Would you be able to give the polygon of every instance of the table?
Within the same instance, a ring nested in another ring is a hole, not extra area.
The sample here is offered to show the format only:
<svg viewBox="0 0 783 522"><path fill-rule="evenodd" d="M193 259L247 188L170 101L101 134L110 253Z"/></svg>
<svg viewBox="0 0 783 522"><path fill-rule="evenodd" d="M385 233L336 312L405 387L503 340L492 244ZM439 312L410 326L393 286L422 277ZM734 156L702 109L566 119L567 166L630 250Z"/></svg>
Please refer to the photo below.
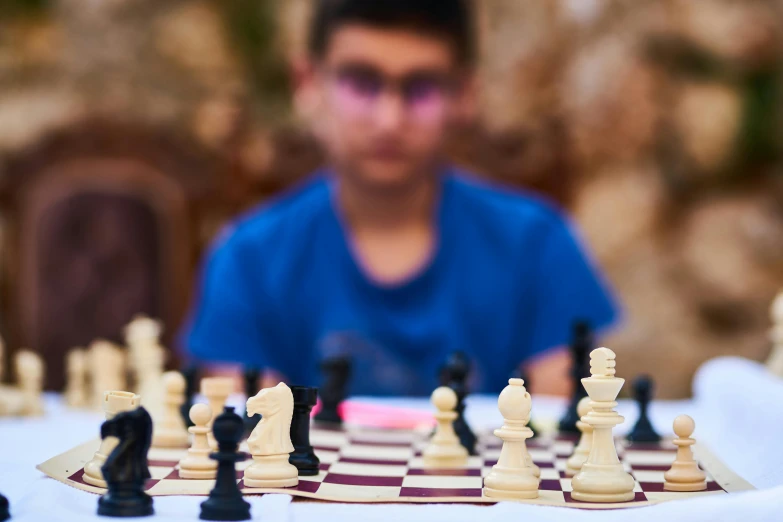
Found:
<svg viewBox="0 0 783 522"><path fill-rule="evenodd" d="M656 401L651 405L650 416L657 429L664 433L670 433L672 418L681 413L692 415L697 421L696 437L713 450L729 466L760 490L745 493L659 504L634 510L634 522L670 520L739 520L745 522L783 520L783 381L768 374L761 365L738 358L725 358L712 361L701 368L694 382L694 401ZM14 521L75 521L105 520L95 515L97 497L74 489L47 478L35 469L35 465L96 435L102 420L101 413L69 410L62 405L59 396L51 395L47 397L47 416L39 419L0 419L0 491L10 499ZM435 521L515 520L626 521L629 513L623 510L595 512L506 503L493 506L447 505L349 505L292 501L287 495L267 495L263 497L246 497L252 503L254 519L268 521L308 521L347 520L376 521L422 520ZM201 497L157 497L155 501L156 515L151 521L197 521ZM476 429L498 427L502 421L496 407L496 397L476 396L469 398L467 413L469 421ZM534 397L534 418L557 419L564 408L564 401L549 397ZM426 400L357 398L370 403L400 406L428 411L432 408ZM617 410L629 420L618 430L629 429L636 416L634 404L622 400Z"/></svg>

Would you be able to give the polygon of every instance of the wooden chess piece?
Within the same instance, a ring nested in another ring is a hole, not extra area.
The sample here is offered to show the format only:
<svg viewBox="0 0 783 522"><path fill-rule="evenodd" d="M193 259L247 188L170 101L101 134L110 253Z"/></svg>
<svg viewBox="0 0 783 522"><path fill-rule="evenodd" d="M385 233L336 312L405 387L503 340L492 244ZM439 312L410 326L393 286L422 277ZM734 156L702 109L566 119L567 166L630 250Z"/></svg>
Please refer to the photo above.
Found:
<svg viewBox="0 0 783 522"><path fill-rule="evenodd" d="M165 448L182 448L188 446L188 432L181 417L179 409L185 400L184 396L186 385L185 379L180 373L173 371L164 374L162 378L165 394L164 409L159 421L155 426L152 447Z"/></svg>
<svg viewBox="0 0 783 522"><path fill-rule="evenodd" d="M532 463L528 462L529 454L526 449L526 440L534 435L528 426L532 405L530 394L525 390L523 379L509 379L509 385L499 394L498 407L504 419L504 424L502 428L495 430L494 434L504 442L498 461L484 481L483 496L501 500L533 499L539 496L539 478L535 476Z"/></svg>
<svg viewBox="0 0 783 522"><path fill-rule="evenodd" d="M120 413L110 420L105 421L101 427L101 437L105 440L110 437L116 439L118 442L100 469L107 484L107 492L98 500L98 515L121 518L150 516L154 514L152 498L144 490L146 481L151 478L148 463L148 453L151 446L152 432L152 419L146 409L140 407L133 410Z"/></svg>
<svg viewBox="0 0 783 522"><path fill-rule="evenodd" d="M43 415L44 411L42 388L43 390L44 364L42 358L36 353L29 350L21 350L15 355L16 370L18 386L23 396L23 409L22 414L29 416L38 416Z"/></svg>
<svg viewBox="0 0 783 522"><path fill-rule="evenodd" d="M299 481L297 468L288 461L294 450L290 435L294 406L293 392L283 382L274 387L261 390L257 395L247 399L247 415L261 414L261 419L247 441L250 452L254 462L244 471L244 482L246 486L256 488L282 488L298 486Z"/></svg>
<svg viewBox="0 0 783 522"><path fill-rule="evenodd" d="M246 399L248 399L256 395L260 388L259 383L261 376L261 371L256 368L247 368L243 373L244 386ZM246 415L243 420L245 425L245 432L248 436L253 431L260 420L260 415L256 415L248 416Z"/></svg>
<svg viewBox="0 0 783 522"><path fill-rule="evenodd" d="M444 366L441 372L441 386L447 386L453 390L457 396L458 401L455 410L458 415L453 424L454 430L458 437L461 443L466 449L470 455L476 455L476 448L477 438L465 418L464 412L466 408L466 404L465 400L468 394L468 387L467 383L471 368L470 360L464 352L458 351L451 355Z"/></svg>
<svg viewBox="0 0 783 522"><path fill-rule="evenodd" d="M639 416L633 428L627 437L628 441L634 443L657 443L661 441L661 436L656 432L648 415L649 406L653 396L654 384L652 378L647 375L641 375L635 379L632 385L635 403L636 401L639 411Z"/></svg>
<svg viewBox="0 0 783 522"><path fill-rule="evenodd" d="M206 398L212 412L219 412L223 411L228 398L234 390L234 380L229 377L210 377L201 379L200 388L201 394ZM213 449L217 449L217 444L211 431L208 434L209 447ZM214 421L214 417L209 424L210 429Z"/></svg>
<svg viewBox="0 0 783 522"><path fill-rule="evenodd" d="M317 388L298 386L291 387L294 404L294 410L290 432L290 436L294 449L289 458L289 462L296 467L300 476L317 476L320 471L320 460L316 455L310 441L310 421L312 408L317 404Z"/></svg>
<svg viewBox="0 0 783 522"><path fill-rule="evenodd" d="M672 466L664 475L665 480L664 489L668 491L687 492L704 491L707 487L705 473L700 469L694 457L691 447L696 441L691 437L695 429L695 422L690 416L680 415L674 420L673 429L678 438L674 439L673 443L677 446L677 452L675 460Z"/></svg>
<svg viewBox="0 0 783 522"><path fill-rule="evenodd" d="M593 434L593 430L591 426L583 420L579 420L576 424L581 433L580 439L572 454L567 461L565 472L567 476L571 477L577 474L587 460L592 448ZM584 397L579 402L577 410L580 419L586 416L590 411L590 397Z"/></svg>
<svg viewBox="0 0 783 522"><path fill-rule="evenodd" d="M591 400L591 411L581 419L593 428L593 446L586 462L572 480L572 498L579 501L603 503L626 502L635 499L635 482L632 476L626 472L619 460L612 432L613 428L625 420L613 409L618 405L615 401L624 383L624 379L615 377L615 353L606 348L599 348L590 353L591 369L591 377L583 379L582 382Z"/></svg>
<svg viewBox="0 0 783 522"><path fill-rule="evenodd" d="M326 423L340 425L343 421L340 410L340 406L347 396L347 391L352 369L352 364L351 359L347 356L335 356L323 360L320 366L321 371L323 375L323 383L319 392L321 400L321 408L315 417L315 421Z"/></svg>
<svg viewBox="0 0 783 522"><path fill-rule="evenodd" d="M445 469L463 467L467 464L468 453L464 446L462 446L452 426L458 415L455 410L458 401L457 396L451 388L443 386L436 389L431 396L431 401L437 410L434 415L437 422L437 426L435 432L431 438L429 444L423 451L424 467Z"/></svg>
<svg viewBox="0 0 783 522"><path fill-rule="evenodd" d="M588 356L594 345L593 333L590 324L584 321L576 321L572 327L572 339L570 345L571 365L570 374L573 385L572 395L565 413L560 420L558 428L561 433L579 433L577 423L580 419L578 412L578 403L587 395L581 383L581 379L589 377L589 371Z"/></svg>
<svg viewBox="0 0 783 522"><path fill-rule="evenodd" d="M184 422L187 427L194 426L190 418L190 411L194 403L194 397L196 393L199 374L198 366L192 365L188 365L181 370L181 373L185 379L186 384L185 393L185 401L180 408L180 412Z"/></svg>
<svg viewBox="0 0 783 522"><path fill-rule="evenodd" d="M68 406L75 408L82 408L87 406L87 355L85 350L81 348L77 348L69 351L66 357L66 377L65 401Z"/></svg>
<svg viewBox="0 0 783 522"><path fill-rule="evenodd" d="M84 467L83 481L91 485L103 488L108 487L102 475L101 468L109 455L118 443L117 439L112 437L108 437L103 439L98 449L91 460ZM103 408L105 415L107 421L112 419L119 413L132 410L138 408L140 404L140 397L136 394L123 391L108 391L104 393Z"/></svg>
<svg viewBox="0 0 783 522"><path fill-rule="evenodd" d="M150 413L156 423L161 418L164 399L164 393L161 379L165 363L166 351L160 344L160 337L163 330L161 322L139 314L124 329L125 340L128 347L128 358L129 364L135 376L136 392L141 396L142 404Z"/></svg>
<svg viewBox="0 0 783 522"><path fill-rule="evenodd" d="M4 522L10 518L10 507L8 499L0 493L0 522Z"/></svg>
<svg viewBox="0 0 783 522"><path fill-rule="evenodd" d="M239 444L244 432L244 425L242 419L235 413L233 407L225 407L224 412L213 421L213 431L218 444L218 450L209 456L218 462L218 469L214 488L210 492L208 500L201 504L200 519L205 520L228 521L238 521L251 519L250 504L243 499L236 477L236 463L246 460L249 455L238 451Z"/></svg>
<svg viewBox="0 0 783 522"><path fill-rule="evenodd" d="M209 424L212 419L212 413L210 407L205 404L194 404L190 410L190 418L194 425L187 430L193 435L193 442L185 457L179 462L179 476L184 479L214 479L216 475L218 466L217 461L210 458L211 449L208 443Z"/></svg>
<svg viewBox="0 0 783 522"><path fill-rule="evenodd" d="M102 407L104 400L104 396L107 391L126 389L126 365L125 354L121 348L108 341L99 339L91 343L88 352L88 367L92 386L90 404L97 407Z"/></svg>

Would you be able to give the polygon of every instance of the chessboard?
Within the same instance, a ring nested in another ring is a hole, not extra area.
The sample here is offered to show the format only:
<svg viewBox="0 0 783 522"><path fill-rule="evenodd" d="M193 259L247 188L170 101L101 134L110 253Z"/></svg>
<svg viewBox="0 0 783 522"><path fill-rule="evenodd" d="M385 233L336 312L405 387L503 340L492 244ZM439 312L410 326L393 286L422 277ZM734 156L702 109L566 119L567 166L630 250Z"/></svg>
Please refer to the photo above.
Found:
<svg viewBox="0 0 783 522"><path fill-rule="evenodd" d="M431 432L429 428L418 430L394 430L353 426L328 429L317 424L312 427L310 439L321 462L320 475L301 478L297 487L284 489L257 489L244 487L243 471L252 461L241 462L237 467L237 481L244 494L282 493L315 500L348 503L457 503L490 504L497 501L482 497L482 482L500 455L501 441L490 434L480 435L476 456L470 458L467 466L460 469L426 469L421 454ZM529 452L541 471L540 495L538 499L523 501L527 503L575 508L604 509L628 508L705 495L720 495L753 489L751 485L732 472L703 446L694 445L694 454L707 474L707 491L693 493L664 492L664 473L674 460L676 449L668 440L659 444L632 444L617 438L618 455L625 468L636 479L635 500L619 504L595 504L576 501L571 498L571 481L565 474L565 464L577 440L560 435L552 437L540 437L528 441ZM185 456L186 449L166 449L152 448L147 456L152 477L146 485L147 492L154 496L207 496L215 480L180 479L177 467L178 461ZM83 491L100 494L105 491L82 481L83 467L92 457L100 442L97 438L37 466L48 476ZM241 451L248 451L244 443Z"/></svg>

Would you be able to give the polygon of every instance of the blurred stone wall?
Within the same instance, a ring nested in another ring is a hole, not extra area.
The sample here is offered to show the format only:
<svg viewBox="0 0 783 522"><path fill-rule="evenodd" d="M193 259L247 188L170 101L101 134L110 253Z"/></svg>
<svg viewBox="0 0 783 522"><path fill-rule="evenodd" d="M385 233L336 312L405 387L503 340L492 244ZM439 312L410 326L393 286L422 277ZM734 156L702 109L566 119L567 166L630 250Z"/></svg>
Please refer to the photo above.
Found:
<svg viewBox="0 0 783 522"><path fill-rule="evenodd" d="M692 373L706 359L726 353L761 359L767 355L768 302L783 284L783 175L780 158L783 114L783 0L481 0L477 3L481 42L481 76L484 127L497 134L521 132L545 135L528 165L533 169L553 155L567 158L573 174L562 181L573 185L573 216L624 305L626 322L604 340L620 354L620 372L627 378L644 371L654 373L662 398L688 395ZM39 14L0 17L0 176L3 156L26 148L51 130L93 115L178 128L195 137L205 148L235 157L236 169L250 174L268 172L282 153L271 137L275 129L297 124L289 105L258 82L266 67L241 52L222 3L216 0L50 0L48 9ZM312 0L261 0L276 29L268 53L294 63L304 55L306 21ZM543 130L553 119L563 123L568 139L548 142Z"/></svg>

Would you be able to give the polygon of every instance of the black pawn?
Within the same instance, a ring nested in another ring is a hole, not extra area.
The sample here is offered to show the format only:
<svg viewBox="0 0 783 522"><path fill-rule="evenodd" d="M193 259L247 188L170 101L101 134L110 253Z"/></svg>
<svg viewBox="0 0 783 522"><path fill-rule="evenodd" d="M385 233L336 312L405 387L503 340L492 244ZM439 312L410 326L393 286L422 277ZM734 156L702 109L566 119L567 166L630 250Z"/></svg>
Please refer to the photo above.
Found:
<svg viewBox="0 0 783 522"><path fill-rule="evenodd" d="M195 425L190 418L190 412L196 392L198 376L198 368L193 365L185 368L181 371L186 383L185 396L185 401L180 408L181 415L187 427L191 427Z"/></svg>
<svg viewBox="0 0 783 522"><path fill-rule="evenodd" d="M245 371L243 376L244 380L245 395L248 398L255 396L259 390L259 381L262 373L257 369L251 368ZM245 434L249 435L257 425L261 419L261 414L256 414L252 416L245 415L243 419L245 428Z"/></svg>
<svg viewBox="0 0 783 522"><path fill-rule="evenodd" d="M330 358L324 360L321 365L321 370L324 376L323 383L320 389L321 403L321 409L315 417L316 421L334 424L342 424L343 420L338 409L340 405L347 397L347 390L351 372L351 360L346 356L338 356Z"/></svg>
<svg viewBox="0 0 783 522"><path fill-rule="evenodd" d="M244 432L244 425L241 417L236 414L233 407L225 407L224 412L214 420L212 430L218 445L218 451L210 454L210 458L218 462L218 466L215 486L211 491L207 500L201 504L200 519L205 520L228 521L240 521L250 519L250 504L244 500L236 479L236 464L249 458L248 454L237 451Z"/></svg>
<svg viewBox="0 0 783 522"><path fill-rule="evenodd" d="M9 502L6 497L0 494L0 522L7 520L10 518Z"/></svg>
<svg viewBox="0 0 783 522"><path fill-rule="evenodd" d="M110 517L142 517L154 514L152 498L144 492L144 487L147 479L151 478L147 456L152 442L152 420L146 409L140 407L134 410L120 413L101 425L101 438L116 437L119 441L118 445L114 448L100 469L107 484L107 491L98 501L98 515Z"/></svg>
<svg viewBox="0 0 783 522"><path fill-rule="evenodd" d="M573 327L573 337L570 346L570 351L572 360L571 375L573 383L573 392L566 412L559 422L559 431L565 433L580 434L576 424L579 419L577 409L579 401L588 395L580 379L590 377L589 355L594 346L593 332L589 324L578 320Z"/></svg>
<svg viewBox="0 0 783 522"><path fill-rule="evenodd" d="M441 385L447 386L453 390L457 397L457 405L455 409L458 416L453 423L453 428L459 439L462 446L467 450L470 455L476 455L475 444L476 446L477 438L473 432L465 419L464 414L466 406L465 399L468 393L467 386L467 381L470 371L470 362L464 352L459 351L452 354L447 361L440 374Z"/></svg>
<svg viewBox="0 0 783 522"><path fill-rule="evenodd" d="M653 397L654 387L651 377L643 374L634 380L633 385L634 398L637 403L639 410L639 417L630 434L628 435L627 440L634 443L656 443L661 441L661 437L654 429L648 417L648 406Z"/></svg>
<svg viewBox="0 0 783 522"><path fill-rule="evenodd" d="M294 402L294 408L290 436L295 451L290 454L289 462L297 468L300 476L314 476L319 474L320 468L320 461L316 455L310 441L310 414L317 401L317 389L311 387L291 386Z"/></svg>

